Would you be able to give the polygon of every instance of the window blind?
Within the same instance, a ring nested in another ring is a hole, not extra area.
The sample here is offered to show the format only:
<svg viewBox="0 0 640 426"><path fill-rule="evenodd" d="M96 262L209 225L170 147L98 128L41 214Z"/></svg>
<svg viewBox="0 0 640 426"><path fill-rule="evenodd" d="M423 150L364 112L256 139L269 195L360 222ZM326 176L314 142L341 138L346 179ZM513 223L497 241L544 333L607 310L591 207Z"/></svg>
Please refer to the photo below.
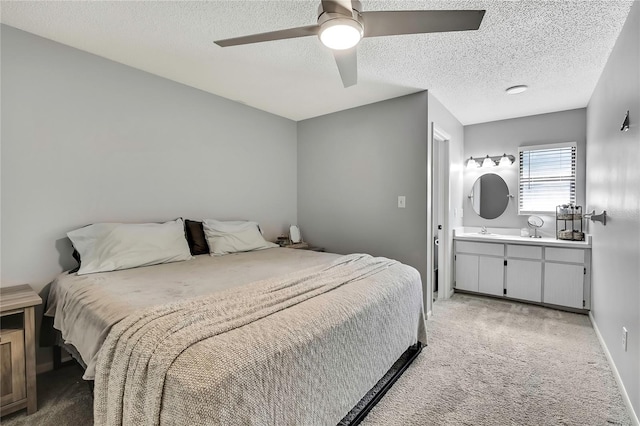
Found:
<svg viewBox="0 0 640 426"><path fill-rule="evenodd" d="M526 214L544 212L555 212L555 207L558 205L576 202L576 143L556 145L552 147L537 146L533 147L520 147L519 152L519 214Z"/></svg>

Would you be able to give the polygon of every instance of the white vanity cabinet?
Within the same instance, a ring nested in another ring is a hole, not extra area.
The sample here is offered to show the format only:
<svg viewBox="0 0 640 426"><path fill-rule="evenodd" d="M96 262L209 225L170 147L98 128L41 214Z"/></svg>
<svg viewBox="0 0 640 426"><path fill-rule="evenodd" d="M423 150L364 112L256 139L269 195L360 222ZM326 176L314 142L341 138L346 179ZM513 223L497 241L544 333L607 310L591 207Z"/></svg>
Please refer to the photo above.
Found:
<svg viewBox="0 0 640 426"><path fill-rule="evenodd" d="M504 289L503 259L483 256L479 256L479 270L478 274L479 286L479 292L498 296L503 295Z"/></svg>
<svg viewBox="0 0 640 426"><path fill-rule="evenodd" d="M543 254L543 248L538 246L531 246L508 244L506 246L506 285L504 294L508 297L540 303L542 302L542 274L543 266L542 262Z"/></svg>
<svg viewBox="0 0 640 426"><path fill-rule="evenodd" d="M495 295L502 295L504 286L504 275L503 271L504 259L504 247L500 244L495 244L460 241L456 243L456 258L455 262L456 268L456 288L458 289Z"/></svg>
<svg viewBox="0 0 640 426"><path fill-rule="evenodd" d="M455 289L465 291L567 308L582 310L590 310L590 275L591 255L590 244L573 244L549 239L529 241L511 237L501 238L455 237Z"/></svg>
<svg viewBox="0 0 640 426"><path fill-rule="evenodd" d="M579 249L557 248L546 248L545 253L544 292L544 303L571 307L581 309L586 306L589 295L585 295L584 288L584 283L588 280L587 273L590 260L587 251Z"/></svg>
<svg viewBox="0 0 640 426"><path fill-rule="evenodd" d="M542 273L542 265L540 261L522 260L507 260L507 264L506 273L507 275L505 292L504 293L507 297L534 302L542 303L542 289L541 285Z"/></svg>
<svg viewBox="0 0 640 426"><path fill-rule="evenodd" d="M460 253L456 255L455 269L456 281L456 288L463 290L477 292L479 291L479 281L478 277L479 273L479 259L478 255Z"/></svg>

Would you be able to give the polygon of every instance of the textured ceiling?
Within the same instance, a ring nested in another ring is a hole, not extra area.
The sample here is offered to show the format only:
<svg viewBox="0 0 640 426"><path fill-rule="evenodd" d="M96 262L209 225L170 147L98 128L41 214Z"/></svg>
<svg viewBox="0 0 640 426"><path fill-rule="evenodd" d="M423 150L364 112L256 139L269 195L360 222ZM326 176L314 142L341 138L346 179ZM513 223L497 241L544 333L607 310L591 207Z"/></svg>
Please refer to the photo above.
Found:
<svg viewBox="0 0 640 426"><path fill-rule="evenodd" d="M223 49L213 44L213 40L316 23L319 0L287 1L130 2L126 1L92 2L1 2L1 21L6 24L142 70L295 120L300 120L427 89L431 91L463 124L469 124L582 107L586 106L631 6L633 0L617 1L362 1L364 10L487 9L480 31L368 38L360 42L358 54L359 82L357 86L343 88L332 54L315 37L278 41ZM506 96L504 89L515 84L528 84L531 90L516 96Z"/></svg>

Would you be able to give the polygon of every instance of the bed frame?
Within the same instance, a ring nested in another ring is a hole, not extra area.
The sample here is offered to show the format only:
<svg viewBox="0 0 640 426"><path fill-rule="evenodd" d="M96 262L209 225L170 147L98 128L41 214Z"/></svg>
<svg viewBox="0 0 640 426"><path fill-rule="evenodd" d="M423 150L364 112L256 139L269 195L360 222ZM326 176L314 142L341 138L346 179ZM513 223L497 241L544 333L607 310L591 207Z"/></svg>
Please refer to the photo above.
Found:
<svg viewBox="0 0 640 426"><path fill-rule="evenodd" d="M336 426L355 426L360 423L393 385L402 375L411 364L418 356L424 345L419 342L407 349L393 365L383 377L376 384Z"/></svg>
<svg viewBox="0 0 640 426"><path fill-rule="evenodd" d="M336 426L356 426L362 422L369 413L418 356L424 347L422 343L418 342L407 349L380 380L367 393L356 405ZM75 350L72 346L58 343L53 348L53 358L54 370L77 363L84 369L85 367L74 354ZM62 351L63 349L71 355L72 359L62 363ZM94 380L89 380L87 383L93 397L94 384Z"/></svg>
<svg viewBox="0 0 640 426"><path fill-rule="evenodd" d="M402 375L421 352L425 344L419 342L410 346L406 350L383 376L336 426L355 426L361 423L368 414ZM83 369L87 369L75 347L64 343L60 332L53 327L53 318L43 316L41 325L40 342L40 347L53 347L53 368L57 369L78 363ZM62 349L71 356L71 360L62 362ZM93 397L94 381L90 379L87 383Z"/></svg>

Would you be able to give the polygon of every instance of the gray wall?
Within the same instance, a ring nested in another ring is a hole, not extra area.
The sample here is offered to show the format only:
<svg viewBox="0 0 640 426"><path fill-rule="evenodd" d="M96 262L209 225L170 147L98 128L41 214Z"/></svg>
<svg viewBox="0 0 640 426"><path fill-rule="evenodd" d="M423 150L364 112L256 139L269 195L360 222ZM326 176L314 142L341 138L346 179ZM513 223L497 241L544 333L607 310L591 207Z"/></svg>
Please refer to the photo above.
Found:
<svg viewBox="0 0 640 426"><path fill-rule="evenodd" d="M417 268L426 284L427 146L427 92L415 94L298 122L298 215L300 228L304 239L312 244L325 247L329 251L339 253L363 252L396 259ZM406 196L406 209L397 208L397 198L400 194Z"/></svg>
<svg viewBox="0 0 640 426"><path fill-rule="evenodd" d="M519 216L517 207L518 181L518 150L519 146L567 142L577 142L577 204L584 207L585 199L586 124L586 109L579 109L465 126L464 154L463 167L465 160L472 156L478 157L502 155L503 153L515 155L516 159L513 165L505 168L499 167L488 169L464 169L464 226L481 226L511 228L527 227L526 219L528 215ZM510 200L505 212L497 218L490 220L481 218L473 209L467 196L477 178L487 172L495 173L501 176L506 182L510 192L515 197ZM554 216L540 215L546 221L541 233L545 236L555 237L555 227Z"/></svg>
<svg viewBox="0 0 640 426"><path fill-rule="evenodd" d="M296 123L3 25L1 50L2 94L1 200L2 204L2 286L30 283L38 290L61 271L74 265L65 232L90 223L104 221L163 221L182 216L186 218L245 218L259 221L268 239L273 239L297 220L296 190Z"/></svg>
<svg viewBox="0 0 640 426"><path fill-rule="evenodd" d="M593 234L592 315L623 382L636 414L640 414L640 171L640 2L635 2L631 9L630 14L597 85L587 109L587 165L588 171L586 196L588 209L595 209L599 213L606 209L608 215L607 224L592 223L589 230ZM627 132L620 132L624 114L630 109L631 129ZM622 326L628 328L628 350L624 353L621 343Z"/></svg>

